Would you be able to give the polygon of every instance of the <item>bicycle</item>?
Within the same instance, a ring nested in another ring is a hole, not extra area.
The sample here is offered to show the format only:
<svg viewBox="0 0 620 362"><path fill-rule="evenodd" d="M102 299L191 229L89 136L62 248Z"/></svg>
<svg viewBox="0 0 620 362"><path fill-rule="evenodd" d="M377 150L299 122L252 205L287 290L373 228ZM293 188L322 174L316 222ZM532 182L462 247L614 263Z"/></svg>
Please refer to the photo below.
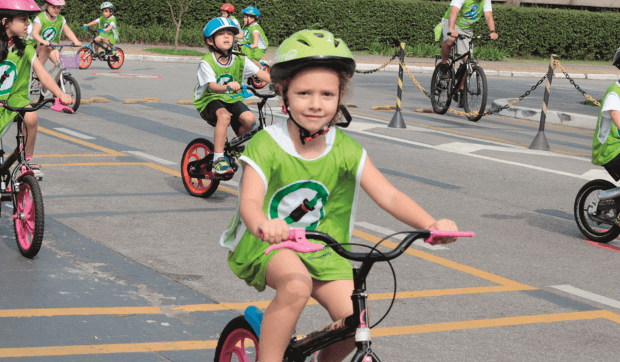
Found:
<svg viewBox="0 0 620 362"><path fill-rule="evenodd" d="M211 196L216 190L219 185L220 181L229 181L235 174L220 175L212 171L214 146L212 142L204 138L197 138L190 142L184 150L181 162L181 171L183 184L188 193L193 196L204 198ZM268 99L276 97L277 93L264 94L260 94L253 88L243 85L243 92L232 97L242 97L247 98L254 95L262 100L258 103L259 122L258 127L225 143L224 155L229 161L231 168L236 172L238 168L238 158L245 148L244 144L252 138L255 134L266 126L266 118L263 110Z"/></svg>
<svg viewBox="0 0 620 362"><path fill-rule="evenodd" d="M88 29L92 34L89 44L81 48L78 52L80 59L79 69L87 69L92 63L93 59L97 59L103 61L107 61L108 65L111 69L119 69L124 63L124 51L120 48L116 46L110 47L102 41L100 42L94 41L101 31L87 28L89 27L84 27L84 29ZM100 49L104 49L105 51L97 53L94 50L94 45L97 45Z"/></svg>
<svg viewBox="0 0 620 362"><path fill-rule="evenodd" d="M384 253L373 247L361 245L372 249L368 254L348 251L339 243L327 234L320 232L301 229L292 229L289 235L289 240L269 247L265 254L277 249L288 248L298 252L307 252L320 250L329 247L344 258L363 263L353 268L354 291L351 297L353 305L353 314L333 323L326 327L302 337L293 336L288 345L282 362L304 362L309 355L326 347L355 336L356 351L351 362L381 362L371 348L370 329L380 323L390 311L392 304L381 319L375 325L370 326L367 302L366 279L374 263L384 261L388 262L394 274L390 261L403 254L415 240L421 238L430 243L437 237L474 237L474 232L447 232L433 229L410 232L394 250ZM219 338L215 353L214 362L248 361L258 361L260 330L262 314L254 305L245 309L244 315L232 319L224 328ZM323 244L309 242L307 238L323 242ZM396 287L392 303L393 304L396 294Z"/></svg>
<svg viewBox="0 0 620 362"><path fill-rule="evenodd" d="M574 215L578 228L587 239L599 243L607 243L617 238L620 234L620 227L616 223L620 210L620 189L610 182L602 179L597 179L588 182L580 189L575 199L574 206Z"/></svg>
<svg viewBox="0 0 620 362"><path fill-rule="evenodd" d="M55 44L53 43L48 46L59 50L59 60L49 71L49 73L64 93L71 96L74 102L70 108L74 111L65 113L74 113L79 108L81 99L81 90L77 81L68 70L78 68L78 55L69 56L62 53L62 48L67 46L69 47L76 46L73 44ZM29 90L29 98L31 103L37 103L44 99L52 98L53 95L47 88L43 87L35 73L33 73Z"/></svg>
<svg viewBox="0 0 620 362"><path fill-rule="evenodd" d="M247 84L250 86L254 87L256 89L261 89L265 87L268 83L264 81L261 80L255 76L250 76L252 77L247 78ZM251 49L251 47L249 44L245 44L235 43L235 46L237 50L238 54L239 55L244 56L246 55L241 52L241 46L245 46ZM270 66L265 62L261 60L259 62L262 68L262 70L266 71L268 74L270 71Z"/></svg>
<svg viewBox="0 0 620 362"><path fill-rule="evenodd" d="M10 107L5 99L0 101L0 107L19 113L14 120L17 124L17 145L15 149L5 160L3 146L0 138L0 202L11 201L13 208L14 231L19 251L24 257L32 259L38 254L43 240L45 220L43 198L37 178L27 162L25 154L25 139L22 128L25 113L36 111L48 103L55 102L51 109L57 111L72 110L68 107L62 105L59 99L50 98L24 107ZM16 163L15 167L11 171L11 167Z"/></svg>
<svg viewBox="0 0 620 362"><path fill-rule="evenodd" d="M453 98L458 98L459 104L464 109L466 113L473 113L476 115L466 116L470 121L477 122L483 116L486 109L488 91L486 75L483 70L473 58L473 50L475 40L491 40L490 36L486 35L482 35L471 38L468 52L459 56L455 52L455 48L453 45L447 64L447 69L449 76L447 79L440 79L441 63L441 56L436 56L436 64L431 81L431 102L434 112L438 114L445 114L448 110ZM459 67L455 73L454 64L465 57L468 57ZM465 85L462 92L458 91L466 71L467 73ZM459 34L458 39L467 39L468 36Z"/></svg>

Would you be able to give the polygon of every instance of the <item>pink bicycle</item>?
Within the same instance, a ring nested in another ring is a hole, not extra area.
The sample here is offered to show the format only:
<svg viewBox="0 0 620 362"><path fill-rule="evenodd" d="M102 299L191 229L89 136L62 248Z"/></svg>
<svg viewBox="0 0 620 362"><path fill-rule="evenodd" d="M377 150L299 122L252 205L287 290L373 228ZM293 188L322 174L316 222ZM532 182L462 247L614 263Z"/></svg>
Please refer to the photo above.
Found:
<svg viewBox="0 0 620 362"><path fill-rule="evenodd" d="M326 327L302 337L293 336L286 350L283 362L304 362L311 354L328 346L355 336L356 350L351 362L381 362L371 348L370 329L380 323L390 311L392 304L382 318L371 327L367 304L366 279L374 263L384 261L388 262L403 254L416 239L423 239L431 244L436 237L474 237L474 232L447 232L434 229L411 232L393 251L383 253L376 249L379 244L374 247L359 244L372 250L367 253L351 252L344 247L348 244L341 244L325 233L300 229L292 229L289 235L290 240L270 246L265 252L265 254L277 249L288 248L298 252L310 252L330 248L344 258L363 263L353 269L354 283L354 291L351 297L353 304L353 314ZM232 319L222 331L216 348L214 362L243 361L245 362L257 361L262 313L254 306L249 306L243 315ZM396 294L396 279L394 277L395 287L392 305ZM311 243L307 238L318 241L323 243Z"/></svg>
<svg viewBox="0 0 620 362"><path fill-rule="evenodd" d="M11 201L15 235L18 247L22 255L27 258L34 258L38 253L42 245L45 221L43 200L37 177L27 162L25 154L25 137L23 131L23 121L25 113L35 111L50 103L54 103L51 110L73 112L70 108L62 105L59 100L51 98L25 107L9 107L6 100L0 100L0 106L10 111L19 112L13 121L17 123L17 145L14 151L5 159L1 138L0 142L0 202ZM15 168L11 168L16 163ZM0 205L0 214L2 207Z"/></svg>

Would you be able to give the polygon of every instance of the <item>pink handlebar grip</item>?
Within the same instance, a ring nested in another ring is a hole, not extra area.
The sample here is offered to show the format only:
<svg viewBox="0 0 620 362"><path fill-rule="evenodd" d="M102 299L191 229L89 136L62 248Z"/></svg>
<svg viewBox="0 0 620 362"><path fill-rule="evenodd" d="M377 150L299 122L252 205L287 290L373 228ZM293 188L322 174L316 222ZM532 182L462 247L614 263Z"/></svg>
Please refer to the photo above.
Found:
<svg viewBox="0 0 620 362"><path fill-rule="evenodd" d="M458 239L458 237L474 237L474 232L451 231L437 230L439 229L432 228L426 229L431 232L431 236L427 239L423 240L427 243L432 243L435 238L446 237L454 237Z"/></svg>
<svg viewBox="0 0 620 362"><path fill-rule="evenodd" d="M52 110L60 112L64 110L67 110L71 112L72 113L74 113L73 109L63 105L58 97L57 99L56 97L54 105L51 108Z"/></svg>
<svg viewBox="0 0 620 362"><path fill-rule="evenodd" d="M324 248L324 244L313 243L307 240L305 236L305 229L291 229L287 241L272 245L268 247L265 251L265 255L269 254L271 251L286 248L293 250L293 251L305 253L310 252L321 250ZM261 240L264 237L261 231Z"/></svg>

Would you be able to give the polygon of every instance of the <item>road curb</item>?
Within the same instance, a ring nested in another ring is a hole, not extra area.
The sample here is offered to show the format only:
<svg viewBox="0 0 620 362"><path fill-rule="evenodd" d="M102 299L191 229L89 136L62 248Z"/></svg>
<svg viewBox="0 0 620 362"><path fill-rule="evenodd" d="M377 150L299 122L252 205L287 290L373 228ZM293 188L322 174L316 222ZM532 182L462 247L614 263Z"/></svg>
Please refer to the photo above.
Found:
<svg viewBox="0 0 620 362"><path fill-rule="evenodd" d="M598 118L597 117L580 114L557 111L547 111L546 123L573 127L594 130L596 126ZM541 110L539 109L512 106L507 109L499 112L499 115L540 122ZM510 103L510 100L506 99L495 99L491 106L491 111L494 111Z"/></svg>
<svg viewBox="0 0 620 362"><path fill-rule="evenodd" d="M136 61L163 62L170 63L181 63L198 64L200 61L200 57L190 56L160 56L131 54L125 54L125 60ZM547 73L541 72L505 71L485 70L485 75L490 76L525 78L541 78ZM604 74L594 73L590 74L578 73L570 73L571 78L576 79L609 80L618 80L619 76L616 74ZM432 74L435 67L411 66L407 66L411 73L426 74ZM361 71L376 70L379 65L375 64L357 63L356 70ZM399 72L399 64L390 64L379 70L385 72ZM564 78L564 74L557 71L554 75L555 78ZM272 61L266 61L268 64Z"/></svg>

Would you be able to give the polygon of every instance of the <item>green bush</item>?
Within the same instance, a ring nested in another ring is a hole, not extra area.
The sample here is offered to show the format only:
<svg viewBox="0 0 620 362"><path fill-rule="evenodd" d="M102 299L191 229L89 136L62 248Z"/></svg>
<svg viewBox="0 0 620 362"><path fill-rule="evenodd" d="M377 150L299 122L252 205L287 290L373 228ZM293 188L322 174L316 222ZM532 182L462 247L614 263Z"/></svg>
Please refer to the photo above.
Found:
<svg viewBox="0 0 620 362"><path fill-rule="evenodd" d="M312 27L317 27L331 31L341 38L354 50L370 50L373 43L384 44L397 48L402 41L414 48L437 45L432 31L448 8L449 3L445 1L403 0L256 0L252 3L262 11L259 22L265 30L271 45L276 45L296 31ZM617 30L620 26L620 12L590 12L583 10L566 10L493 4L496 27L501 38L493 44L510 56L535 57L548 57L552 54L558 55L561 59L610 60L619 44ZM174 30L170 38L170 29L175 29L166 0L114 0L122 42L150 42L173 43ZM201 31L208 20L218 15L222 1L208 0L195 0L183 20L180 43L187 45L202 45ZM69 1L62 12L71 24L83 24L100 16L99 6L102 0ZM474 31L478 34L489 32L483 18L474 26ZM241 20L241 9L248 4L233 0L237 18ZM171 1L172 6L178 6L176 1Z"/></svg>

